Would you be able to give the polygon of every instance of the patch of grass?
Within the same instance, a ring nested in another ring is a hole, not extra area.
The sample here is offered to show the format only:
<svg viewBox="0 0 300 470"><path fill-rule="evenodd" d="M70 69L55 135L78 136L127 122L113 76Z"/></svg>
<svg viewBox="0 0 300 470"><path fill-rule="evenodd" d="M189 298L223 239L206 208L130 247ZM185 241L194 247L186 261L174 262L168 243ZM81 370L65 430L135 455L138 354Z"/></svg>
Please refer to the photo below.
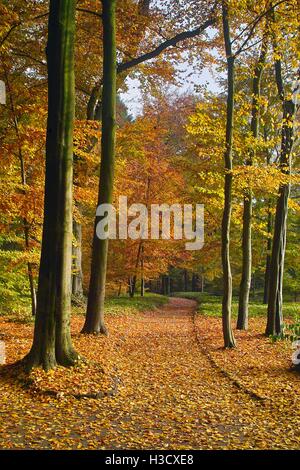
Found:
<svg viewBox="0 0 300 470"><path fill-rule="evenodd" d="M131 298L129 296L111 297L108 298L105 305L107 314L117 314L128 313L135 314L141 311L151 310L160 307L168 302L168 297L162 295L150 293L146 293L144 297L138 296Z"/></svg>
<svg viewBox="0 0 300 470"><path fill-rule="evenodd" d="M143 311L152 310L161 306L168 302L168 297L162 295L151 293L146 293L144 297L137 296L133 298L124 295L119 297L108 297L105 303L105 315L136 314ZM29 306L27 309L23 308L23 309L16 308L9 314L5 315L8 321L14 323L27 324L34 323L34 318L32 315ZM86 299L82 297L81 301L72 306L72 314L84 315L86 311Z"/></svg>
<svg viewBox="0 0 300 470"><path fill-rule="evenodd" d="M221 317L222 310L222 306L221 304L222 300L221 296L212 295L207 293L191 292L177 292L172 294L172 296L196 300L198 303L198 313L208 316L215 317ZM256 302L250 301L249 308L249 317L267 317L267 305ZM295 319L299 316L300 310L300 303L290 302L284 303L283 312L285 318ZM238 313L238 299L233 297L232 308L232 312L233 318L236 318Z"/></svg>
<svg viewBox="0 0 300 470"><path fill-rule="evenodd" d="M142 311L152 310L161 306L168 302L168 297L162 295L151 293L146 293L144 297L138 295L132 298L128 297L130 296L123 295L119 297L108 297L105 302L105 311L106 315L136 314ZM81 307L75 307L71 310L76 314L85 314L85 309Z"/></svg>

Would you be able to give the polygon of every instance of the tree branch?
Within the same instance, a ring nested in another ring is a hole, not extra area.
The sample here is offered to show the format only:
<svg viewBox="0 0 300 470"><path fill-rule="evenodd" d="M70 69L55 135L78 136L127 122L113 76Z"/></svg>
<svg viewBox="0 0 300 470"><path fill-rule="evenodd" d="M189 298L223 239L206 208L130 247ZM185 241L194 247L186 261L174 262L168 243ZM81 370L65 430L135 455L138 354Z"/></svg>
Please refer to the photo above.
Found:
<svg viewBox="0 0 300 470"><path fill-rule="evenodd" d="M280 0L274 5L273 5L268 9L263 12L259 15L258 15L256 19L248 25L232 42L232 45L249 27L250 26L251 26L250 30L246 38L235 54L235 58L239 55L243 52L244 52L244 48L247 44L253 35L256 27L257 25L263 17L269 14L275 8L281 4L286 2L286 0Z"/></svg>
<svg viewBox="0 0 300 470"><path fill-rule="evenodd" d="M79 11L84 13L93 15L101 19L102 18L102 14L98 12L90 10L83 8L76 8L76 11Z"/></svg>
<svg viewBox="0 0 300 470"><path fill-rule="evenodd" d="M140 64L141 63L154 58L160 55L164 51L170 47L173 47L177 45L177 43L197 36L204 32L207 28L215 24L217 19L211 18L205 22L199 27L195 29L182 32L176 35L172 38L166 40L153 50L129 61L118 64L117 69L117 73L120 73Z"/></svg>

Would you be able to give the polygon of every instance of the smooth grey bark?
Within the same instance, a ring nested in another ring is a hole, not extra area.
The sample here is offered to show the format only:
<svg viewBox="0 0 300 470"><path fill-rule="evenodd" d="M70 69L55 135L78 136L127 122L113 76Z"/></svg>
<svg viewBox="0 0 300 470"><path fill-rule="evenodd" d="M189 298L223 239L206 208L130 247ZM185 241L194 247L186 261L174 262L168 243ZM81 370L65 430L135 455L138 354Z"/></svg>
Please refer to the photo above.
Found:
<svg viewBox="0 0 300 470"><path fill-rule="evenodd" d="M270 267L269 287L268 312L266 330L266 335L281 335L283 326L282 299L284 264L286 246L288 203L290 192L290 183L280 185L279 194L277 201L274 225L274 231ZM282 116L283 114L281 141L280 166L283 173L287 175L291 174L291 157L294 139L294 124L296 107L294 101L287 96L283 79L281 58L275 61L275 72L278 95L282 103Z"/></svg>
<svg viewBox="0 0 300 470"><path fill-rule="evenodd" d="M230 257L230 234L232 203L232 173L233 163L232 154L233 134L234 112L234 100L235 90L234 86L235 74L235 58L232 52L231 37L228 15L227 2L222 2L222 9L223 31L227 64L227 101L226 124L226 140L224 156L225 173L224 192L224 206L222 222L222 246L221 250L223 274L222 320L224 344L225 348L232 348L236 345L231 323L232 293L232 279Z"/></svg>
<svg viewBox="0 0 300 470"><path fill-rule="evenodd" d="M272 240L271 236L272 228L272 221L271 204L269 200L268 203L268 213L267 230L268 236L266 249L267 249L266 261L265 270L264 281L264 285L263 304L268 304L269 290L270 270L271 258Z"/></svg>
<svg viewBox="0 0 300 470"><path fill-rule="evenodd" d="M101 154L100 180L99 184L98 205L104 204L112 202L114 176L115 156L116 101L116 33L115 16L116 0L102 0L103 48L103 77L102 100L102 121ZM108 248L108 239L102 240L97 237L96 230L100 217L96 217L95 221L92 254L91 271L88 299L88 303L85 322L82 332L84 333L95 334L100 333L107 334L107 331L104 320L104 306Z"/></svg>
<svg viewBox="0 0 300 470"><path fill-rule="evenodd" d="M48 115L46 149L46 164L43 235L37 299L37 309L32 347L25 359L27 367L41 366L46 370L53 368L57 364L68 366L73 365L79 357L72 346L70 330L71 293L72 243L72 211L73 155L73 133L75 101L74 53L75 31L75 0L51 0L50 5L47 50L48 78Z"/></svg>
<svg viewBox="0 0 300 470"><path fill-rule="evenodd" d="M73 236L74 238L72 250L73 265L72 274L72 295L76 297L83 297L83 284L82 261L82 225L73 218Z"/></svg>
<svg viewBox="0 0 300 470"><path fill-rule="evenodd" d="M239 293L239 299L237 325L237 329L242 330L247 330L248 326L248 317L249 297L251 285L252 261L252 221L253 199L251 189L245 193L243 204L244 205L243 216L242 245L242 274ZM264 35L260 54L254 73L252 92L253 96L252 100L251 123L251 133L256 140L259 136L260 102L262 75L267 52L267 37ZM252 166L256 151L250 150L249 157L245 165Z"/></svg>

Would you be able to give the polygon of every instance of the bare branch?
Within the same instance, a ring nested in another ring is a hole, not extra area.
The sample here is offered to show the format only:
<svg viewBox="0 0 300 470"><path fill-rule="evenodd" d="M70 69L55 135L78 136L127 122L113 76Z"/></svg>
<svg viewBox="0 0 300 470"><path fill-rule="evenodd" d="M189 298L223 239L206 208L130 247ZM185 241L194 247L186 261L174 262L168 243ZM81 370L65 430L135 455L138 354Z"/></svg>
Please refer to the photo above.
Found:
<svg viewBox="0 0 300 470"><path fill-rule="evenodd" d="M169 48L177 45L177 43L197 36L204 32L207 28L215 24L217 19L211 18L205 22L199 27L195 29L182 32L176 35L172 38L166 40L153 50L129 61L117 65L117 73L120 73L148 60L152 59L160 55L164 51Z"/></svg>
<svg viewBox="0 0 300 470"><path fill-rule="evenodd" d="M251 24L251 26L250 31L245 39L242 44L237 51L236 50L235 57L236 57L246 50L245 47L248 43L252 37L255 31L256 26L258 25L262 18L263 18L267 15L278 6L283 3L286 3L286 0L280 0L269 8L256 17L256 19L251 22L232 42L232 44L248 29ZM248 51L249 47L247 47Z"/></svg>
<svg viewBox="0 0 300 470"><path fill-rule="evenodd" d="M101 19L102 18L102 14L98 12L82 8L76 8L76 11L78 11L88 14L95 16Z"/></svg>

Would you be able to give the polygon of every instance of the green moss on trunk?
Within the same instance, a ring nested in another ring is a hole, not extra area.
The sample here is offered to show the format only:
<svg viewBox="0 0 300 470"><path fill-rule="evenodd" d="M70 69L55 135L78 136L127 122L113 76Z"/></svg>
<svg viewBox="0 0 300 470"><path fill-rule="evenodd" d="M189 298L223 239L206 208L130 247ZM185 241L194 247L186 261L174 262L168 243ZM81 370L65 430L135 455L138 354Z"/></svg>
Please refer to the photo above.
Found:
<svg viewBox="0 0 300 470"><path fill-rule="evenodd" d="M116 116L116 41L115 11L116 5L115 0L102 0L103 9L102 11L103 33L103 77L102 100L102 126L101 149L101 160L98 205L112 202L115 160L115 138ZM108 245L108 240L100 240L96 234L96 227L101 218L96 217L95 222L92 252L91 273L89 288L88 303L85 323L83 329L83 333L97 334L98 333L107 333L104 321L104 304L107 263Z"/></svg>
<svg viewBox="0 0 300 470"><path fill-rule="evenodd" d="M47 370L58 364L67 366L73 364L78 357L72 346L70 332L71 291L72 239L72 191L73 169L73 135L75 92L74 67L75 13L76 0L52 0L50 4L47 52L48 74L48 116L46 150L46 166L43 233L37 300L37 309L33 344L30 352L26 359L28 367L41 366Z"/></svg>

